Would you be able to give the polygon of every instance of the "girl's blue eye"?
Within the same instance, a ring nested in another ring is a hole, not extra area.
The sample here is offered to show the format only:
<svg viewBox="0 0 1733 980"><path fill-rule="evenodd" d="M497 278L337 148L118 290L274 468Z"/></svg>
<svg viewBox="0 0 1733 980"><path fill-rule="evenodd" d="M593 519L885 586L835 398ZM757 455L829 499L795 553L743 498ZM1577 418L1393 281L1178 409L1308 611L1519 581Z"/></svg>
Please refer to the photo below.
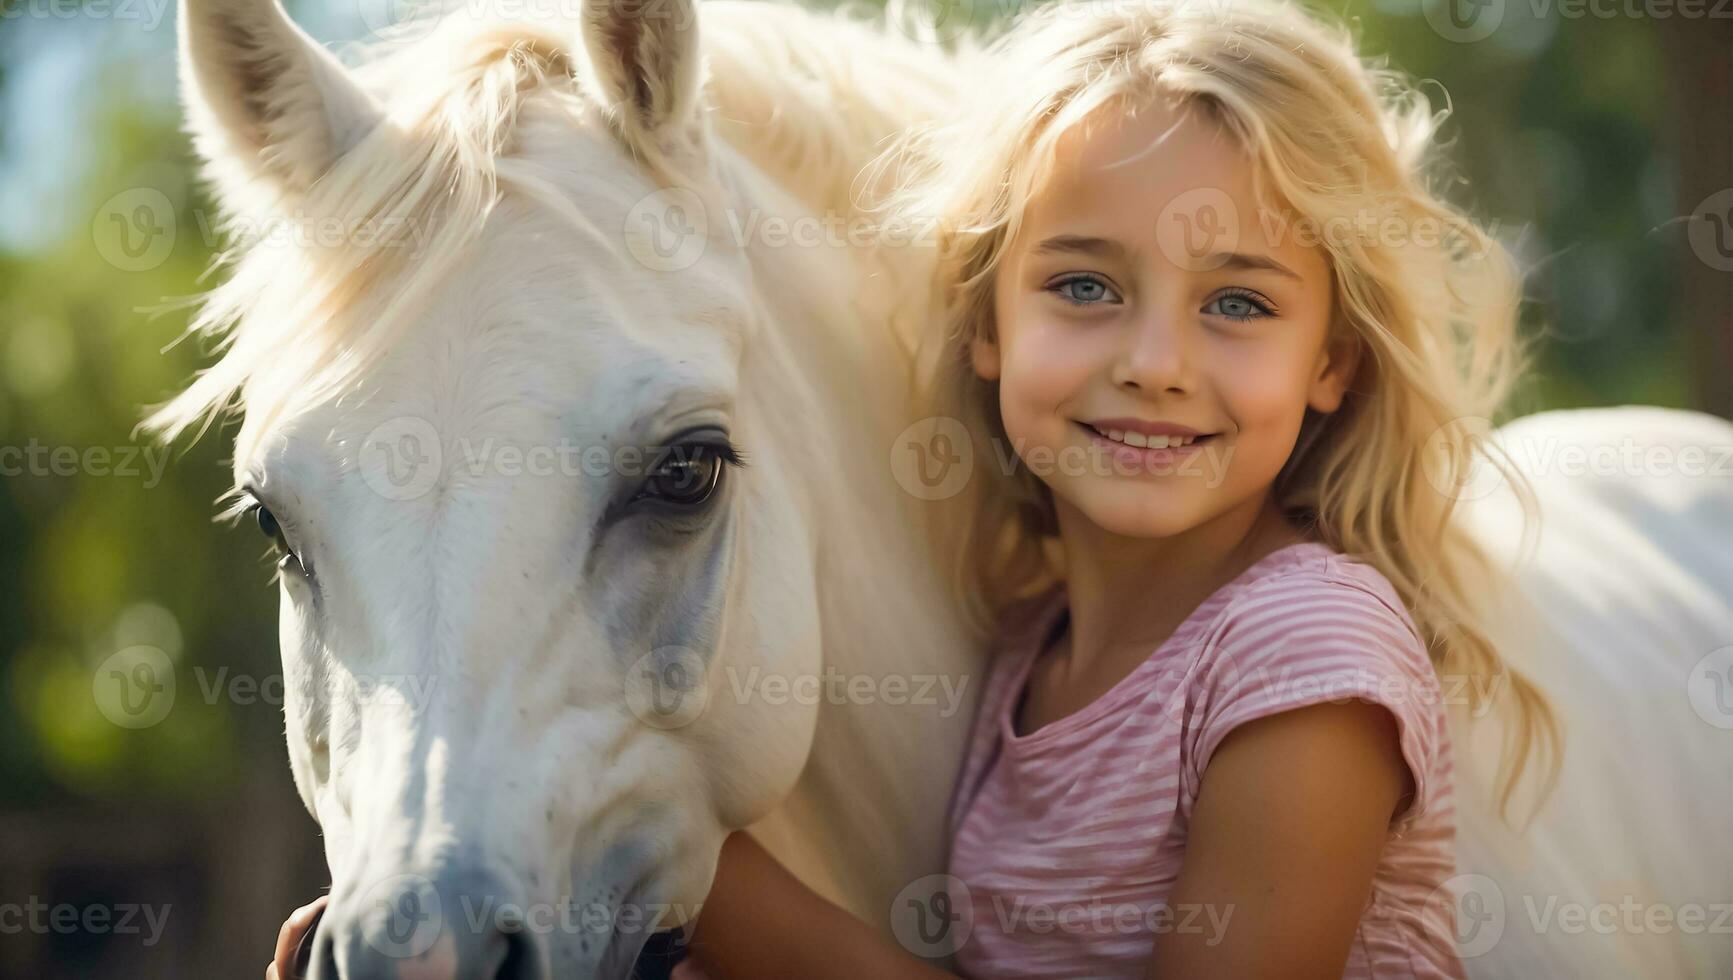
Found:
<svg viewBox="0 0 1733 980"><path fill-rule="evenodd" d="M1244 321L1274 315L1274 310L1267 302L1253 293L1236 291L1221 294L1214 298L1204 307L1203 312L1207 314L1223 316L1236 321Z"/></svg>
<svg viewBox="0 0 1733 980"><path fill-rule="evenodd" d="M1091 276L1074 276L1062 280L1048 287L1049 291L1054 292L1075 305L1092 305L1106 301L1117 301L1119 296L1102 281Z"/></svg>

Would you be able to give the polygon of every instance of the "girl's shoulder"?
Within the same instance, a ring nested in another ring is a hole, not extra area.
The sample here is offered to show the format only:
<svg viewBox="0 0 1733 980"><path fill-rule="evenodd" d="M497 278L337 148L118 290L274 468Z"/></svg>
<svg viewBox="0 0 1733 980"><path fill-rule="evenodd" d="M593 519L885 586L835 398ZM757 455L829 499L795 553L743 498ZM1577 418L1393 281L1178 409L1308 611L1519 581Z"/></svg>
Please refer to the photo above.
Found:
<svg viewBox="0 0 1733 980"><path fill-rule="evenodd" d="M1320 546L1305 551L1274 574L1264 575L1234 591L1214 619L1189 668L1182 704L1186 721L1183 753L1185 773L1196 786L1215 749L1231 730L1252 720L1310 705L1358 700L1386 707L1397 721L1402 752L1419 789L1395 826L1402 833L1445 792L1449 766L1449 731L1444 709L1445 692L1426 645L1393 583L1371 564Z"/></svg>
<svg viewBox="0 0 1733 980"><path fill-rule="evenodd" d="M1242 634L1247 626L1279 623L1294 628L1361 622L1387 627L1420 643L1418 626L1396 587L1377 567L1363 557L1342 553L1320 542L1306 542L1274 552L1253 568L1263 574L1244 576L1229 587L1220 604L1219 630L1236 625Z"/></svg>

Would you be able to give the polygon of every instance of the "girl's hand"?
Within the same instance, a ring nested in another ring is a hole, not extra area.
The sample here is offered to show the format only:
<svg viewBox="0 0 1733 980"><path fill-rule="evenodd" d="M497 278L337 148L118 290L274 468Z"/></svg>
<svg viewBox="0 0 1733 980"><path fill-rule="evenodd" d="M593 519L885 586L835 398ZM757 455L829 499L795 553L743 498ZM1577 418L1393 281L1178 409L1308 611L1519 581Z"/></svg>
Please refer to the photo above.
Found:
<svg viewBox="0 0 1733 980"><path fill-rule="evenodd" d="M772 977L825 977L829 980L955 980L950 975L912 956L863 922L817 895L785 869L747 833L735 832L724 841L714 883L698 917L685 960L678 966L674 980L761 980Z"/></svg>
<svg viewBox="0 0 1733 980"><path fill-rule="evenodd" d="M311 936L315 925L328 903L328 896L321 896L312 902L299 908L283 923L278 937L273 960L266 968L265 975L266 980L302 980L311 950L310 943L304 953L302 946Z"/></svg>

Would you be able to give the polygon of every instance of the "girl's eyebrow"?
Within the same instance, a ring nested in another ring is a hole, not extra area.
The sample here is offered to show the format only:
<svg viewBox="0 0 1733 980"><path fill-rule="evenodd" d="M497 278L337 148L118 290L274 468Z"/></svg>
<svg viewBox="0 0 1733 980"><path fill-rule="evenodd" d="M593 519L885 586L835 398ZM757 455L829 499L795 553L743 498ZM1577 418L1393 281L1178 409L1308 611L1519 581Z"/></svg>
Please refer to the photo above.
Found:
<svg viewBox="0 0 1733 980"><path fill-rule="evenodd" d="M1043 240L1031 248L1031 254L1077 253L1106 258L1123 258L1127 251L1118 241L1099 237L1071 235L1058 235ZM1248 271L1268 271L1299 282L1301 277L1285 265L1266 255L1240 252L1210 254L1193 258L1200 268L1211 270Z"/></svg>
<svg viewBox="0 0 1733 980"><path fill-rule="evenodd" d="M1264 255L1235 252L1233 253L1216 253L1197 260L1206 268L1226 269L1236 271L1269 271L1299 282L1301 277L1286 266L1272 258Z"/></svg>
<svg viewBox="0 0 1733 980"><path fill-rule="evenodd" d="M1032 254L1079 253L1102 257L1123 257L1126 251L1121 244L1114 240L1097 237L1073 235L1058 235L1042 240L1031 249Z"/></svg>

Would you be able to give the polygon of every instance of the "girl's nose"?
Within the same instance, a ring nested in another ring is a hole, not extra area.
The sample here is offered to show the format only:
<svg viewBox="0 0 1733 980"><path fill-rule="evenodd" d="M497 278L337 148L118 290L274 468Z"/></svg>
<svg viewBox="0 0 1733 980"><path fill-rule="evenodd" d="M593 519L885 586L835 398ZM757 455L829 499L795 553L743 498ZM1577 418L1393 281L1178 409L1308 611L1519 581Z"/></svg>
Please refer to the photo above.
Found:
<svg viewBox="0 0 1733 980"><path fill-rule="evenodd" d="M1142 317L1126 322L1122 344L1111 368L1112 380L1115 385L1147 392L1164 391L1184 393L1193 387L1192 368L1186 320L1174 310L1155 310Z"/></svg>

